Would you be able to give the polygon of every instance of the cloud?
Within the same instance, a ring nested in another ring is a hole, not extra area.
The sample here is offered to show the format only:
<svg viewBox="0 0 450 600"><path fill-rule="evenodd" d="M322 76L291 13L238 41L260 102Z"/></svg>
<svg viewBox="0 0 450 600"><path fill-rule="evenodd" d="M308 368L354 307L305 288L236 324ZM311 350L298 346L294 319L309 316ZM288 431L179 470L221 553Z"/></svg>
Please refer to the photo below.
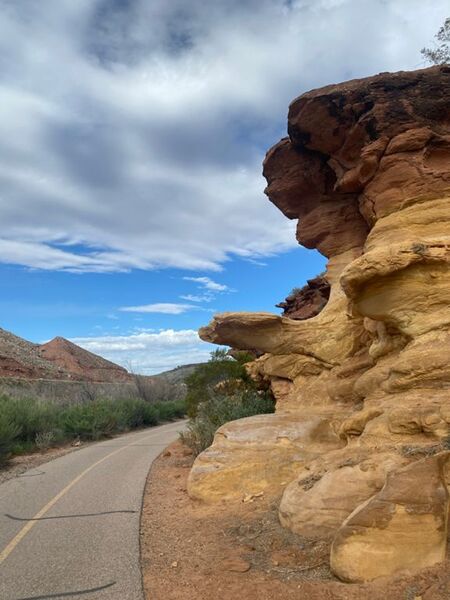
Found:
<svg viewBox="0 0 450 600"><path fill-rule="evenodd" d="M213 292L219 292L230 291L227 285L221 284L214 281L208 277L183 277L184 280L188 281L192 281L200 284L200 287Z"/></svg>
<svg viewBox="0 0 450 600"><path fill-rule="evenodd" d="M188 295L181 295L180 298L186 300L190 302L208 302L212 301L215 297L211 294L197 295L190 294L186 294Z"/></svg>
<svg viewBox="0 0 450 600"><path fill-rule="evenodd" d="M172 303L155 303L151 304L136 306L125 306L118 309L123 312L142 313L154 313L169 314L176 315L181 314L193 309L199 309L199 307L190 304Z"/></svg>
<svg viewBox="0 0 450 600"><path fill-rule="evenodd" d="M38 2L3 2L0 29L0 53L2 112L0 127L0 219L2 226L0 261L41 269L80 272L106 272L167 267L219 271L230 256L256 260L295 246L294 224L286 219L262 195L261 163L266 149L284 134L288 102L302 91L328 83L382 71L423 66L419 49L429 44L448 11L448 0L436 0L431 4L419 0L216 0L206 3L201 0L134 0L109 2L104 0L48 0L44 11Z"/></svg>
<svg viewBox="0 0 450 600"><path fill-rule="evenodd" d="M157 332L145 331L133 333L126 335L115 335L73 338L71 341L90 351L100 355L138 373L153 374L181 365L207 361L211 351L217 347L205 343L200 340L196 331L192 330L178 330L168 329Z"/></svg>

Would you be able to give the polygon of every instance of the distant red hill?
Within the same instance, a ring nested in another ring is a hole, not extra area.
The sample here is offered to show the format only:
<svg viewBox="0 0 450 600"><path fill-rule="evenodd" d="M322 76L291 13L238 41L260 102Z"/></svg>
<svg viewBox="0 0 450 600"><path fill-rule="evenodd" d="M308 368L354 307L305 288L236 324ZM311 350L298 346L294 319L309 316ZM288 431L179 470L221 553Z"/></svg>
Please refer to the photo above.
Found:
<svg viewBox="0 0 450 600"><path fill-rule="evenodd" d="M57 337L42 345L32 343L0 328L0 377L11 377L29 379L56 379L78 381L101 382L126 382L132 380L132 376L122 367L82 348L62 337Z"/></svg>

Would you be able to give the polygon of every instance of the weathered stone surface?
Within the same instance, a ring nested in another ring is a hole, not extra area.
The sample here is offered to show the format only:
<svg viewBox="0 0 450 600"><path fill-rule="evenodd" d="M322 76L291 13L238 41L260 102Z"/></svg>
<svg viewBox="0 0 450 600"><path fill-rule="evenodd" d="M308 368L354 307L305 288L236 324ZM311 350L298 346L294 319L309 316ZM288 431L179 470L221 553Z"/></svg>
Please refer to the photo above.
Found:
<svg viewBox="0 0 450 600"><path fill-rule="evenodd" d="M348 459L340 462L330 459L326 465L310 465L308 470L303 469L295 480L288 485L283 495L279 512L281 523L293 531L306 537L317 538L327 537L334 534L355 507L368 499L383 487L387 473L406 463L406 459L391 453L358 461ZM321 475L321 469L329 469Z"/></svg>
<svg viewBox="0 0 450 600"><path fill-rule="evenodd" d="M367 581L402 570L428 567L442 561L445 557L447 538L447 527L449 496L443 474L443 464L449 457L449 452L416 462L388 475L384 488L355 510L344 522L334 538L331 553L331 565L333 572L346 582Z"/></svg>
<svg viewBox="0 0 450 600"><path fill-rule="evenodd" d="M311 317L300 321L288 317L294 298L283 317L265 313L227 313L215 316L211 324L199 331L203 340L258 351L263 354L247 367L254 380L270 384L277 399L277 417L298 424L320 418L339 438L340 447L317 444L312 455L292 465L292 483L286 487L279 512L283 524L303 535L330 536L339 529L341 544L335 543L334 565L343 564L344 549L353 547L341 524L355 508L365 515L364 503L382 487L386 473L389 481L379 494L393 519L386 521L390 550L377 551L384 538L376 521L367 521L364 532L370 550L353 571L336 565L335 571L346 580L363 580L401 568L420 568L442 558L445 503L437 463L431 459L425 493L416 473L424 473L417 460L446 447L450 426L450 67L442 66L409 73L389 73L315 90L296 99L289 108L288 136L268 152L264 165L268 197L290 219L299 219L297 238L302 245L319 250L330 259L323 279L330 285L330 297L320 311L315 312L322 301L308 287L300 301L300 309L315 305ZM227 470L228 456L239 457L233 464L233 479L242 490L250 480L256 489L258 478L268 488L278 489L277 469L271 469L272 449L261 450L257 462L252 458L257 420L240 425L240 443L227 447L218 436L208 453L208 469L201 470L205 456L197 458L192 475L210 500L227 496L226 482L215 489L212 476ZM403 507L409 504L385 499L396 488L409 498L426 494L440 509L436 518L425 511L421 515ZM399 557L405 540L417 539L428 526L430 534L424 537L420 552L406 552L404 562ZM214 466L214 451L218 447L220 458ZM252 469L246 469L246 456L250 456ZM276 419L272 439L276 438Z"/></svg>
<svg viewBox="0 0 450 600"><path fill-rule="evenodd" d="M295 290L288 296L284 302L277 304L278 307L283 309L283 315L296 320L303 320L311 318L320 313L328 302L330 294L330 285L324 276L321 275L313 279L307 281L307 285L300 289Z"/></svg>
<svg viewBox="0 0 450 600"><path fill-rule="evenodd" d="M271 414L245 418L228 423L220 428L217 432L212 446L199 455L189 477L188 484L188 491L191 497L209 502L225 499L241 498L245 495L258 493L291 480L303 464L328 449L338 448L343 445L332 426L332 418L315 416L293 419L290 415L280 414Z"/></svg>

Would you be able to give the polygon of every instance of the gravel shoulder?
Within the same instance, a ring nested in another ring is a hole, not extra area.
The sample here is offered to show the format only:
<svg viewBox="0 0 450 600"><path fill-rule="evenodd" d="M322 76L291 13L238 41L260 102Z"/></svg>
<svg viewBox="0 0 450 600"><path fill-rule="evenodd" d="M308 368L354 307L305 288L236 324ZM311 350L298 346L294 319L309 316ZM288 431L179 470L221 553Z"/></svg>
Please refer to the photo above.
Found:
<svg viewBox="0 0 450 600"><path fill-rule="evenodd" d="M278 496L254 498L250 501L227 504L207 505L191 500L186 491L187 478L194 459L187 448L178 441L173 444L154 461L147 482L141 519L141 554L144 588L147 600L212 600L237 597L246 600L387 600L439 600L450 599L450 560L437 567L414 574L405 573L392 580L378 580L370 584L358 585L341 583L330 572L328 566L329 545L301 538L282 528L277 519Z"/></svg>

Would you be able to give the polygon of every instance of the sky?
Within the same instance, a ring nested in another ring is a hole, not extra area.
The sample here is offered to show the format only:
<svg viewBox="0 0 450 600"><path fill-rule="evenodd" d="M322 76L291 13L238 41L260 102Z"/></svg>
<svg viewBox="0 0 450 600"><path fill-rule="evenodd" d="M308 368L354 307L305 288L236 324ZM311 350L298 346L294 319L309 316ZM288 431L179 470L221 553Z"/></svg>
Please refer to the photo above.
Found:
<svg viewBox="0 0 450 600"><path fill-rule="evenodd" d="M136 372L152 374L183 364L206 360L214 347L199 340L196 330L217 312L243 310L280 312L274 305L325 267L324 257L296 245L295 222L288 220L265 198L261 164L267 149L286 134L287 107L293 98L312 88L381 72L425 67L420 48L432 45L434 35L450 12L446 0L175 0L0 0L0 326L32 341L44 342L59 334Z"/></svg>

